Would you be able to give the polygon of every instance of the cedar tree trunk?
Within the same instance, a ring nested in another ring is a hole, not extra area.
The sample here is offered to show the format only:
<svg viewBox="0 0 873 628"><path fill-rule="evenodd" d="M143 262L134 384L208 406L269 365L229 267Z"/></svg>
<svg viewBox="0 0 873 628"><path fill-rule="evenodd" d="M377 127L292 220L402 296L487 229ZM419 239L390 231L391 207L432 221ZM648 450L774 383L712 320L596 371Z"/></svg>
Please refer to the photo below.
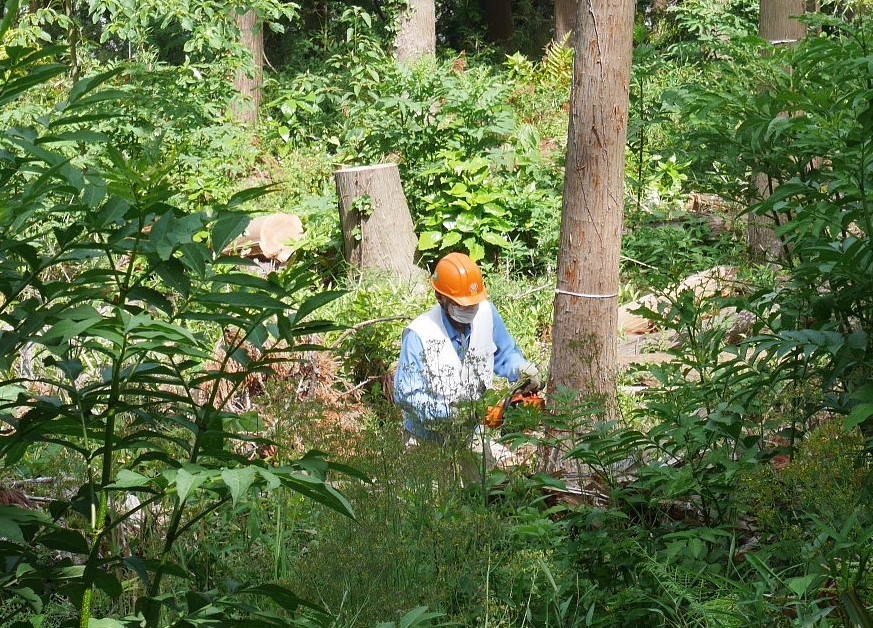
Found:
<svg viewBox="0 0 873 628"><path fill-rule="evenodd" d="M795 18L804 14L806 9L806 0L759 0L759 36L777 46L793 46L796 42L805 37L805 26ZM774 231L776 224L774 218L749 213L747 227L747 246L752 259L767 260L778 260L787 257L782 243ZM760 200L766 200L780 183L765 173L755 173L754 180Z"/></svg>
<svg viewBox="0 0 873 628"><path fill-rule="evenodd" d="M567 38L566 45L573 46L572 35L576 17L576 12L577 0L554 0L555 24L555 41L559 43L564 43Z"/></svg>
<svg viewBox="0 0 873 628"><path fill-rule="evenodd" d="M574 43L575 58L557 280L550 375L550 389L564 388L579 392L583 398L603 401L610 414L614 410L620 251L624 202L626 132L628 116L634 4L625 0L581 0L578 4Z"/></svg>
<svg viewBox="0 0 873 628"><path fill-rule="evenodd" d="M244 13L236 13L236 23L239 30L241 44L251 53L252 65L249 72L240 69L235 78L234 85L239 95L233 107L234 112L238 120L247 125L254 126L258 120L262 94L264 48L263 29L255 10L249 10Z"/></svg>
<svg viewBox="0 0 873 628"><path fill-rule="evenodd" d="M425 56L434 56L436 48L436 25L435 0L409 0L405 11L400 17L399 28L395 43L397 59L401 61L412 61Z"/></svg>

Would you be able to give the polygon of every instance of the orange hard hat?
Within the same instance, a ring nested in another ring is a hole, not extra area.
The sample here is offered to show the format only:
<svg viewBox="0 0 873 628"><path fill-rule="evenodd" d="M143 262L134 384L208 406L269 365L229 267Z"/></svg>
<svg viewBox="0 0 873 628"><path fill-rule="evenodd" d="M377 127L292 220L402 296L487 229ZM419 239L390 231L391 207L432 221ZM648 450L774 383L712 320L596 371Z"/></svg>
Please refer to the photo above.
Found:
<svg viewBox="0 0 873 628"><path fill-rule="evenodd" d="M442 258L437 264L431 278L433 287L435 291L449 298L460 306L468 306L480 303L488 298L480 269L470 257L462 253L454 252Z"/></svg>

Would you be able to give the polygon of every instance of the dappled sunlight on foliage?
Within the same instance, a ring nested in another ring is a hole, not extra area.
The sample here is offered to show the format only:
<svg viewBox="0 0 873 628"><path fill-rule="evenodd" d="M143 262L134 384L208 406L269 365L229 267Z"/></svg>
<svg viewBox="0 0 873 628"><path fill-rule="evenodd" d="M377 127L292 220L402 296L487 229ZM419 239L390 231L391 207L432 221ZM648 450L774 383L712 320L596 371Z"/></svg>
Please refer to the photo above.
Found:
<svg viewBox="0 0 873 628"><path fill-rule="evenodd" d="M872 322L873 34L866 2L828 2L803 18L809 35L794 46L774 47L757 37L757 3L747 0L638 3L627 149L620 305L635 304L636 335L648 335L646 349L628 357L615 414L601 397L565 390L544 390L544 408L506 407L506 381L463 410L446 446L408 446L392 387L402 332L434 299L429 286L358 271L344 263L334 172L341 167L396 162L418 239L417 264L426 269L448 251L465 251L481 262L490 296L522 351L546 373L550 360L573 59L572 47L549 43L552 5L512 2L514 34L504 48L485 43L480 3L442 3L438 55L399 65L392 53L398 3L256 4L266 28L264 101L257 126L243 126L231 115L235 73L251 69L232 13L213 2L125 4L6 4L0 60L0 454L3 460L0 491L0 623L4 626L603 626L865 626L873 624L873 397ZM230 254L253 215L295 213L306 231L283 267L262 267ZM480 432L516 454L513 464L492 464L469 433L497 405L506 409L503 425ZM777 247L762 259L749 250L750 216L772 228ZM713 288L687 281L712 275L724 280Z"/></svg>

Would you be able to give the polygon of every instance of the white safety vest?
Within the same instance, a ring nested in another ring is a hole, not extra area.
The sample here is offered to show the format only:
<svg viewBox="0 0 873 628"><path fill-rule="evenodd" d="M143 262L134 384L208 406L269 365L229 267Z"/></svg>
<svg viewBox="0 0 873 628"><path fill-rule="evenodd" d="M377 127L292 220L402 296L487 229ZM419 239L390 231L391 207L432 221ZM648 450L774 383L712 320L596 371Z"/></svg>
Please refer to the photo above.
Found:
<svg viewBox="0 0 873 628"><path fill-rule="evenodd" d="M423 362L425 370L424 376L429 385L435 403L447 407L459 401L474 401L479 399L485 391L493 386L495 345L493 339L493 319L492 306L486 301L481 304L471 325L469 344L461 359L454 348L444 325L439 305L415 319L408 327L420 337L424 349Z"/></svg>

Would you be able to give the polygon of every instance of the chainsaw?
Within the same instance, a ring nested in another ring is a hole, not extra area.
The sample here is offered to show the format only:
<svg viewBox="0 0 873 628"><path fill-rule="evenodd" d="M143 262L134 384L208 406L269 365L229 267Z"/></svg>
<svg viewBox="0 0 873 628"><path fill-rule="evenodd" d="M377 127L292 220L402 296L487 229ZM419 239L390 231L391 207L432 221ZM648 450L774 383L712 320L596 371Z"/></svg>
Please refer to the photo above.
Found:
<svg viewBox="0 0 873 628"><path fill-rule="evenodd" d="M543 410L545 406L545 401L539 392L532 391L524 392L523 389L528 381L524 381L512 389L500 404L487 409L484 421L485 426L491 428L498 428L502 427L507 409L511 408L522 407L539 411Z"/></svg>

